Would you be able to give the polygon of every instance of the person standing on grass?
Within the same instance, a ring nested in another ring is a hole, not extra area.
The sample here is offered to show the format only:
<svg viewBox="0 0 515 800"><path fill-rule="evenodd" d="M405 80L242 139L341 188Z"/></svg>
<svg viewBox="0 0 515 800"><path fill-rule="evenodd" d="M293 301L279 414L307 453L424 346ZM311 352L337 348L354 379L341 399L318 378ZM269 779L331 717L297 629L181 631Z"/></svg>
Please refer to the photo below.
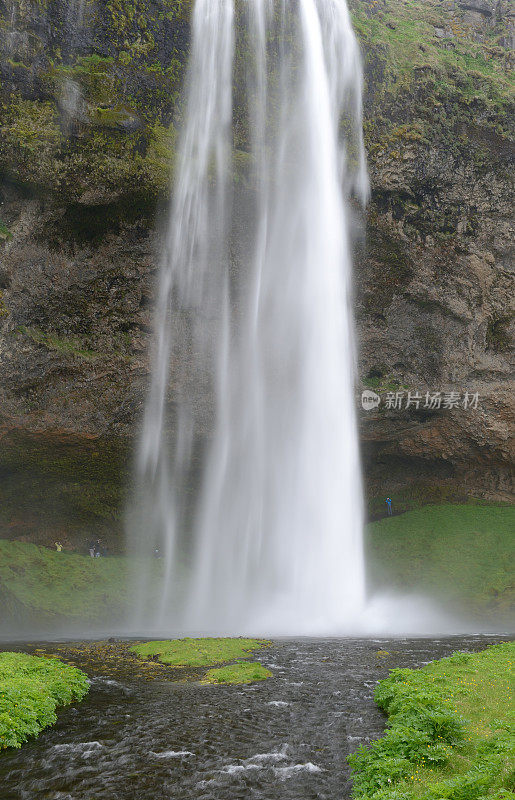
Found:
<svg viewBox="0 0 515 800"><path fill-rule="evenodd" d="M92 540L91 540L88 545L89 553L92 559L93 558L95 557L95 542Z"/></svg>
<svg viewBox="0 0 515 800"><path fill-rule="evenodd" d="M101 555L101 545L100 540L95 541L94 550L94 556L98 559Z"/></svg>
<svg viewBox="0 0 515 800"><path fill-rule="evenodd" d="M63 548L63 546L61 542L59 541L57 542L55 542L56 551L59 552L61 552Z"/></svg>
<svg viewBox="0 0 515 800"><path fill-rule="evenodd" d="M392 501L390 497L387 497L386 500L387 510L387 514L388 516L392 516Z"/></svg>

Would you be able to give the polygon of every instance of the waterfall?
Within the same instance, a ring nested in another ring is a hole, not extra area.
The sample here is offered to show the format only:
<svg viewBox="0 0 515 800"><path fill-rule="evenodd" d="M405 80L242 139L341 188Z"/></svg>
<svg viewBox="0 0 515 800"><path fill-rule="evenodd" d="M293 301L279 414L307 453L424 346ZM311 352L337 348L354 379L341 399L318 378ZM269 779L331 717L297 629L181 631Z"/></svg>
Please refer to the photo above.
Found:
<svg viewBox="0 0 515 800"><path fill-rule="evenodd" d="M359 53L345 0L250 0L236 17L231 0L196 0L184 119L178 151L173 195L157 294L155 353L136 468L137 485L129 527L131 539L141 554L158 550L160 569L138 566L140 622L155 629L212 632L314 633L355 629L364 604L362 492L354 395L355 349L352 318L348 204L351 192L364 202L368 190L361 127L361 74ZM249 158L243 178L235 167L232 117L246 127ZM232 110L234 65L246 74L237 85L245 100ZM212 433L207 447L197 445L207 419ZM212 422L203 397L214 396ZM200 472L199 487L191 501L193 477Z"/></svg>
<svg viewBox="0 0 515 800"><path fill-rule="evenodd" d="M66 44L62 55L64 64L71 65L75 57L82 51L89 38L89 30L86 9L86 0L70 0L66 6L62 23L66 34ZM58 106L61 112L63 126L68 134L78 121L87 121L87 107L80 84L69 77L65 77L61 83L58 101Z"/></svg>

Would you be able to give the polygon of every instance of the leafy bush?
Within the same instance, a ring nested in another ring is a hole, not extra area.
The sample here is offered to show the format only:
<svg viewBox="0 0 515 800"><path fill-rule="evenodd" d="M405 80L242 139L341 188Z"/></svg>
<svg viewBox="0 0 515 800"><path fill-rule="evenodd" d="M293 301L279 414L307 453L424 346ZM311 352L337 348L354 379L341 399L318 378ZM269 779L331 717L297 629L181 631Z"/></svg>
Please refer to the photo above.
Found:
<svg viewBox="0 0 515 800"><path fill-rule="evenodd" d="M515 728L509 715L502 717L509 703L509 674L515 649L515 643L502 643L475 655L459 653L431 664L420 670L394 669L386 680L380 682L375 693L376 702L389 714L388 729L384 737L375 742L368 748L362 746L349 759L354 775L354 797L363 800L480 800L487 797L502 800L515 799Z"/></svg>
<svg viewBox="0 0 515 800"><path fill-rule="evenodd" d="M32 736L37 736L42 729L55 723L57 718L55 711L57 706L69 704L73 701L82 699L89 690L89 682L87 676L77 668L64 664L57 659L32 656L22 653L0 652L0 748L19 747Z"/></svg>
<svg viewBox="0 0 515 800"><path fill-rule="evenodd" d="M348 759L355 773L355 792L366 796L392 782L408 776L412 770L413 764L444 766L450 757L450 746L459 746L464 740L463 720L444 705L436 688L428 687L425 677L409 669L394 669L388 678L380 683L375 692L375 700L389 715L389 729L383 738L373 743L370 749L362 747Z"/></svg>

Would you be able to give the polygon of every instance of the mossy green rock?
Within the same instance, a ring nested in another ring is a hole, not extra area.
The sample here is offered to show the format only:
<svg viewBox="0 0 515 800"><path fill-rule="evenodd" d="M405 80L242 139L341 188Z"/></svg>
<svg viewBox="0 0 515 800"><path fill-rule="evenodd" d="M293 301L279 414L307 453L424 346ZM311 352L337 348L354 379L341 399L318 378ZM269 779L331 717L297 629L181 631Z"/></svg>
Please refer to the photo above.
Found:
<svg viewBox="0 0 515 800"><path fill-rule="evenodd" d="M228 665L224 667L211 669L206 672L201 681L202 684L248 684L261 681L273 677L273 673L257 662L239 662L232 665Z"/></svg>
<svg viewBox="0 0 515 800"><path fill-rule="evenodd" d="M250 659L254 651L272 644L268 640L239 638L206 638L187 638L174 640L150 641L134 645L131 649L139 658L157 660L172 667L183 668L200 668L220 664L225 665L213 668L203 672L200 683L205 684L248 684L272 677L272 673L257 662L240 660L244 658Z"/></svg>
<svg viewBox="0 0 515 800"><path fill-rule="evenodd" d="M163 663L178 667L201 667L219 664L241 658L249 658L254 651L270 644L267 640L237 638L189 638L174 640L152 641L138 644L130 649L140 658L156 657Z"/></svg>

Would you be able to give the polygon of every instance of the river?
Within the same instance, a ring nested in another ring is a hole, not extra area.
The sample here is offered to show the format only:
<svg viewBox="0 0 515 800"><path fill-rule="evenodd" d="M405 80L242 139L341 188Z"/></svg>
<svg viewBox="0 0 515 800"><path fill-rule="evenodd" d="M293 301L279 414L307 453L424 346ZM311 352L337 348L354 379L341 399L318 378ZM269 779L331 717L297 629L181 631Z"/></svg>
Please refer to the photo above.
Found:
<svg viewBox="0 0 515 800"><path fill-rule="evenodd" d="M417 667L458 650L476 651L501 640L499 636L464 636L435 639L314 639L276 640L271 647L259 652L256 658L275 673L273 679L247 686L210 686L184 680L184 672L169 672L174 679L138 674L127 660L96 662L91 657L92 643L1 643L1 649L34 652L37 648L56 653L85 670L91 679L91 690L83 702L60 711L57 724L20 749L0 753L0 800L232 800L345 800L350 797L350 777L345 756L383 733L386 718L373 702L374 685L394 667Z"/></svg>

